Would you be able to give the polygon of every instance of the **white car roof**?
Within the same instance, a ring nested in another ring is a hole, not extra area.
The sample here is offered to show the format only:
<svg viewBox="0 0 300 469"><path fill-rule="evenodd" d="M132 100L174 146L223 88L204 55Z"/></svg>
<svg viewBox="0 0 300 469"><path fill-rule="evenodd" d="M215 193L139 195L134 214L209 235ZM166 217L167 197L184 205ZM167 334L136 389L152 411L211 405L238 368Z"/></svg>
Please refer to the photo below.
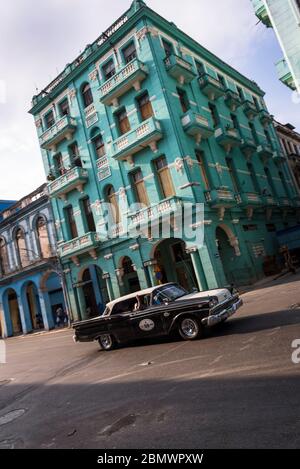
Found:
<svg viewBox="0 0 300 469"><path fill-rule="evenodd" d="M155 289L166 286L166 285L170 285L174 284L174 282L170 282L165 284L159 285L145 289L123 296L120 297L106 304L106 307L110 309L117 303L124 301L128 299L135 298L136 296L140 296L148 294L151 294Z"/></svg>

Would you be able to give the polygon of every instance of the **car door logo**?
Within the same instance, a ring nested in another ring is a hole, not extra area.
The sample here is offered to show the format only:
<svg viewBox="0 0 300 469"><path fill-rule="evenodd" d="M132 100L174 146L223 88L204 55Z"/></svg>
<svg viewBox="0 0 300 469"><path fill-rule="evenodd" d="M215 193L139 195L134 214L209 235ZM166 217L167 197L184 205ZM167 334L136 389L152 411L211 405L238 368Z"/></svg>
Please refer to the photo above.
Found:
<svg viewBox="0 0 300 469"><path fill-rule="evenodd" d="M143 319L139 324L139 328L144 331L149 331L153 330L155 326L154 322L150 319Z"/></svg>

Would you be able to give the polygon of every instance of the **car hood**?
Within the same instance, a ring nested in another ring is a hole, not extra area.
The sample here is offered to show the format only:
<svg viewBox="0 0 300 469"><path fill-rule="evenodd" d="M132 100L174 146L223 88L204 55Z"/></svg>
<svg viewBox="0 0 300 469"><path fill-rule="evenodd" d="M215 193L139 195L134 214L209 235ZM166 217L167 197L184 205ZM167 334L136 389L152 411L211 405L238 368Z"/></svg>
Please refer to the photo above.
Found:
<svg viewBox="0 0 300 469"><path fill-rule="evenodd" d="M202 300L209 299L210 297L214 297L218 298L218 302L220 303L227 300L231 298L231 294L229 290L224 288L225 289L217 289L200 292L192 293L179 298L174 301L181 301L191 299L204 299Z"/></svg>

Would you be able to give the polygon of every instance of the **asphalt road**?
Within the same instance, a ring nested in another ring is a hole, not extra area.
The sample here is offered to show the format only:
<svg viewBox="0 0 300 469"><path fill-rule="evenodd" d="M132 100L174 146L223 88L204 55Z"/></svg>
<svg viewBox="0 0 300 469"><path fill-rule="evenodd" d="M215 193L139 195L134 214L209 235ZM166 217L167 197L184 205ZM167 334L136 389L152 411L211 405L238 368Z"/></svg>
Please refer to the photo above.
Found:
<svg viewBox="0 0 300 469"><path fill-rule="evenodd" d="M245 306L226 323L210 332L204 339L193 342L162 340L145 343L107 352L99 351L97 344L73 344L71 331L63 330L45 334L7 339L7 364L0 364L0 448L240 448L300 448L300 365L292 362L292 341L300 337L300 275L276 284L243 295Z"/></svg>

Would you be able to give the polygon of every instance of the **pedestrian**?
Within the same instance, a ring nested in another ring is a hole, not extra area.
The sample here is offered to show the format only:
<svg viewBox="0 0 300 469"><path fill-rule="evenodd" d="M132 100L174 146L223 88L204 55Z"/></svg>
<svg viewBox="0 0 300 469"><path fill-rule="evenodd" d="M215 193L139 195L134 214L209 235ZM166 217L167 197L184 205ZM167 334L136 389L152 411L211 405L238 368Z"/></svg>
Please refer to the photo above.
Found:
<svg viewBox="0 0 300 469"><path fill-rule="evenodd" d="M64 312L60 305L56 311L56 321L57 327L59 327L64 324Z"/></svg>
<svg viewBox="0 0 300 469"><path fill-rule="evenodd" d="M41 314L42 313L37 313L36 316L36 325L38 329L39 329L43 328L43 320Z"/></svg>

